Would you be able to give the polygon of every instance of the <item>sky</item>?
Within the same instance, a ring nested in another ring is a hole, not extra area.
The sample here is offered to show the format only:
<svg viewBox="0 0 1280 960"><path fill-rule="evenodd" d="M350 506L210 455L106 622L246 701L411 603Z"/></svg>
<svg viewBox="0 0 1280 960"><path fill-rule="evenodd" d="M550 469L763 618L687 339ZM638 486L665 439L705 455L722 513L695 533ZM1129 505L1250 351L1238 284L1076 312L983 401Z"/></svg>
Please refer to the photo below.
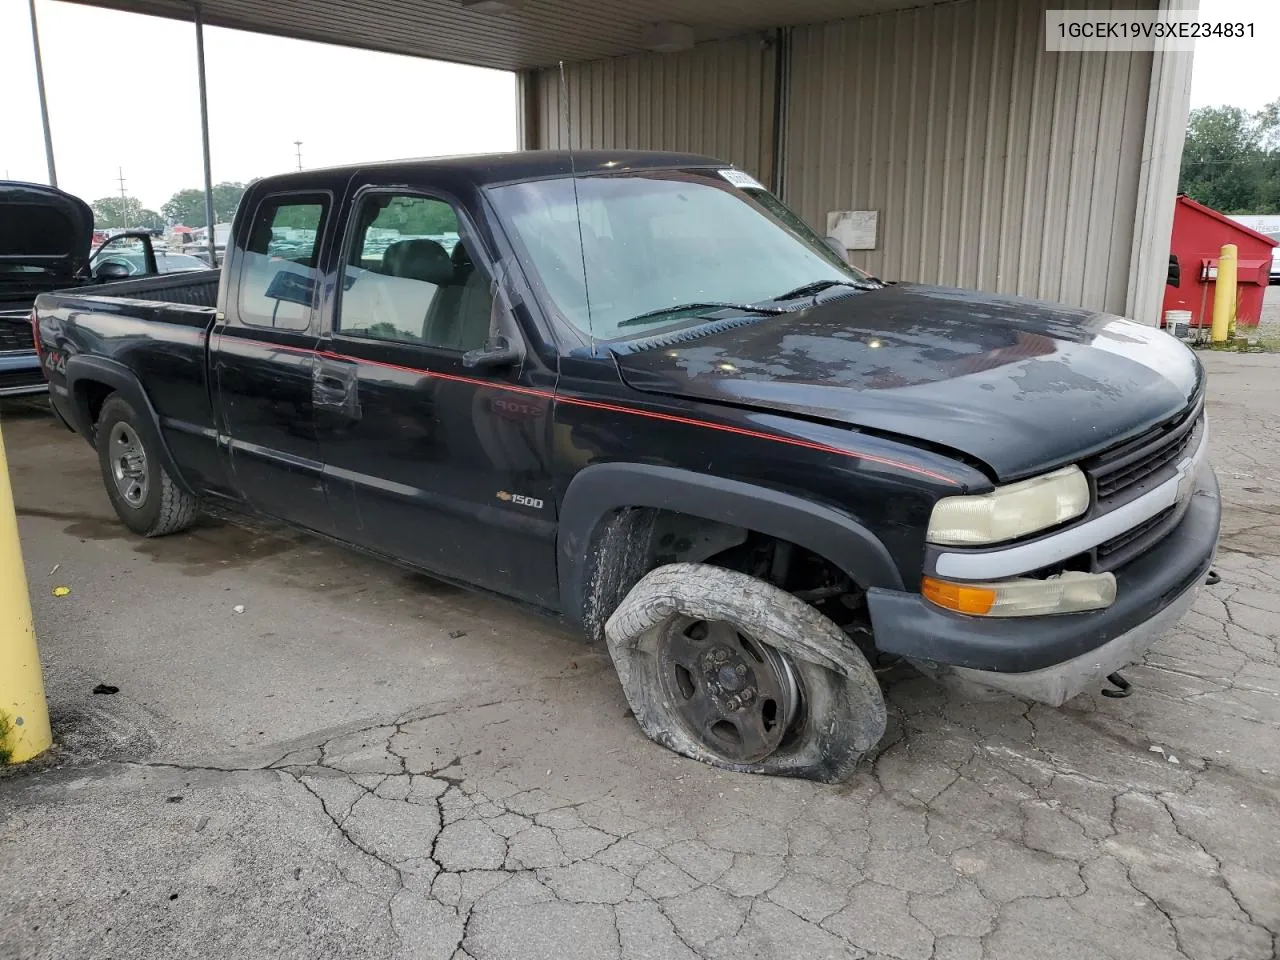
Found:
<svg viewBox="0 0 1280 960"><path fill-rule="evenodd" d="M1222 41L1198 46L1194 55L1191 100L1191 107L1232 105L1254 112L1266 104L1280 98L1280 0L1201 0L1199 7L1200 20L1211 22L1252 22L1261 39L1250 41Z"/></svg>
<svg viewBox="0 0 1280 960"><path fill-rule="evenodd" d="M204 30L214 181L242 181L297 168L295 140L301 140L304 167L421 156L511 150L516 146L515 78L510 73L208 27ZM37 13L59 186L89 201L119 194L118 171L123 168L126 192L155 211L179 189L204 187L194 32L190 23L116 12L52 0L37 0ZM27 0L0 0L0 178L48 182Z"/></svg>
<svg viewBox="0 0 1280 960"><path fill-rule="evenodd" d="M301 140L305 167L405 157L506 150L516 147L515 79L509 73L207 27L205 34L214 181L243 181L297 167L295 140ZM193 29L188 23L114 12L53 0L36 0L59 185L89 201L119 194L122 169L127 193L155 211L178 189L203 186ZM1280 41L1280 0L1200 0L1203 20L1250 20L1271 40L1244 44L1222 42L1196 50L1191 106L1232 104L1252 111L1280 96L1280 73L1275 55L1263 55ZM47 182L26 0L0 1L0 177Z"/></svg>

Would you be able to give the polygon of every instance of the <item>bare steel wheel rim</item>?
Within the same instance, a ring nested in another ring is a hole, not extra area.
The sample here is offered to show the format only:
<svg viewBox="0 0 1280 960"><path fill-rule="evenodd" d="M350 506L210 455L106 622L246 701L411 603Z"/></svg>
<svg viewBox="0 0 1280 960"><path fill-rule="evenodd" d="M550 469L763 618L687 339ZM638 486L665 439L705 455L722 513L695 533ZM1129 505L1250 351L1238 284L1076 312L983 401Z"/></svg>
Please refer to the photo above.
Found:
<svg viewBox="0 0 1280 960"><path fill-rule="evenodd" d="M781 746L800 707L800 691L794 667L786 655L744 633L731 622L675 618L659 637L656 656L663 697L686 730L707 748L730 762L751 763L762 761Z"/></svg>
<svg viewBox="0 0 1280 960"><path fill-rule="evenodd" d="M148 465L145 450L134 429L126 423L120 421L112 427L108 440L108 457L113 479L118 493L130 507L139 508L146 502L149 489Z"/></svg>

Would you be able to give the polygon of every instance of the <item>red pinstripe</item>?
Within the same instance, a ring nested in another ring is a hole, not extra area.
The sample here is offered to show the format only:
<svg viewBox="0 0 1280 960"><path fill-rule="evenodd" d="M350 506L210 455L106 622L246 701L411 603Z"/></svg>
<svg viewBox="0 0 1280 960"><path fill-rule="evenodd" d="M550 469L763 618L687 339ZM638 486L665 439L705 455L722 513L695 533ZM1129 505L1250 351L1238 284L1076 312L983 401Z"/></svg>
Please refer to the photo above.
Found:
<svg viewBox="0 0 1280 960"><path fill-rule="evenodd" d="M889 458L811 441L772 434L747 428L709 422L673 414L663 413L585 399L535 388L496 382L353 356L336 352L297 347L238 337L229 337L240 342L256 344L264 348L309 355L345 362L353 362L440 380L451 381L542 398L581 407L710 429L735 435L771 441L810 450L847 456L903 470L956 486L960 483L953 478L928 469Z"/></svg>

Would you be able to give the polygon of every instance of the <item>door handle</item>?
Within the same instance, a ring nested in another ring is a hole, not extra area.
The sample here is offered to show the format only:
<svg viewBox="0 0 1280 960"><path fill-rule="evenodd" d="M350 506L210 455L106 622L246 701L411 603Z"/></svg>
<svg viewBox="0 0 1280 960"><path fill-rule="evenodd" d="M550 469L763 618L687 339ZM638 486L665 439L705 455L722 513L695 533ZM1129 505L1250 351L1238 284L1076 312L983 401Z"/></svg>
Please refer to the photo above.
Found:
<svg viewBox="0 0 1280 960"><path fill-rule="evenodd" d="M312 397L314 405L338 412L350 418L358 418L360 414L358 394L358 371L355 364L343 365L318 365L314 368Z"/></svg>

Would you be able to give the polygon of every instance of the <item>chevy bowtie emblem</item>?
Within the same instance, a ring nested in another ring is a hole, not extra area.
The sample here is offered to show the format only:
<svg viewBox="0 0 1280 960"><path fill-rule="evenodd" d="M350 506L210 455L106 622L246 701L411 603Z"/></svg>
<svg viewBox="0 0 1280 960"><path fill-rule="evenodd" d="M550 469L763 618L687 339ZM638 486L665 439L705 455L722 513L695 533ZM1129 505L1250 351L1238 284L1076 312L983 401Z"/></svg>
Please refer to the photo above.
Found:
<svg viewBox="0 0 1280 960"><path fill-rule="evenodd" d="M512 494L504 490L501 490L496 493L496 497L501 500L506 501L510 501L512 498Z"/></svg>

